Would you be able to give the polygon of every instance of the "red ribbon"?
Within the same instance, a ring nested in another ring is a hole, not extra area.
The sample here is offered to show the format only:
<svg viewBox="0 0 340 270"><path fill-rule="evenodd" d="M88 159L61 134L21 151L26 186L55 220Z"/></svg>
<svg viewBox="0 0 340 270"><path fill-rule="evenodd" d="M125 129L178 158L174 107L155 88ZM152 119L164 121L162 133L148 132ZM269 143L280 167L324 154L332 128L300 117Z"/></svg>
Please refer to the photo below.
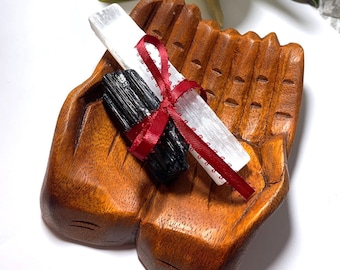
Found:
<svg viewBox="0 0 340 270"><path fill-rule="evenodd" d="M136 47L139 54L156 81L162 95L163 99L158 109L129 131L127 135L133 142L130 151L135 156L143 161L157 143L170 117L171 117L182 136L201 157L205 160L244 197L247 199L254 193L254 189L252 188L234 171L189 127L176 110L175 105L176 101L186 92L193 88L200 87L196 82L184 80L177 85L173 90L169 89L171 84L169 79L168 64L168 57L166 49L161 41L155 37L146 34L138 43ZM159 51L161 63L161 69L157 67L146 48L144 43L149 43L155 46Z"/></svg>

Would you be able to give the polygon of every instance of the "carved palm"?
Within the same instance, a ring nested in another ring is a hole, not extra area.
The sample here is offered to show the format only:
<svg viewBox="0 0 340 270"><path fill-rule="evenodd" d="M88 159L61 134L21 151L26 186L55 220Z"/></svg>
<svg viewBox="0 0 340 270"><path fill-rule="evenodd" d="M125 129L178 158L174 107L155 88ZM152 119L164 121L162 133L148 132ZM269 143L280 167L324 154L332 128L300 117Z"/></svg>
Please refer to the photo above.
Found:
<svg viewBox="0 0 340 270"><path fill-rule="evenodd" d="M101 98L103 90L100 84L102 75L120 68L108 52L103 56L92 76L71 92L61 110L57 124L48 166L42 190L41 203L43 219L51 228L67 238L86 244L101 246L118 246L135 242L140 259L147 269L220 269L233 266L249 238L262 222L280 205L288 190L288 177L287 158L294 139L302 93L303 63L303 50L296 44L280 45L275 34L270 34L262 39L252 32L242 35L232 29L221 32L217 23L202 21L197 7L185 5L183 1L168 1L151 0L140 2L130 14L147 33L158 36L166 45L171 62L189 79L199 82L209 92L208 103L225 124L241 142L251 157L251 162L239 172L256 190L255 195L246 201L228 185L216 186L194 159L189 155L190 169L171 185L156 187L150 180L141 163L128 153L126 141L104 109Z"/></svg>

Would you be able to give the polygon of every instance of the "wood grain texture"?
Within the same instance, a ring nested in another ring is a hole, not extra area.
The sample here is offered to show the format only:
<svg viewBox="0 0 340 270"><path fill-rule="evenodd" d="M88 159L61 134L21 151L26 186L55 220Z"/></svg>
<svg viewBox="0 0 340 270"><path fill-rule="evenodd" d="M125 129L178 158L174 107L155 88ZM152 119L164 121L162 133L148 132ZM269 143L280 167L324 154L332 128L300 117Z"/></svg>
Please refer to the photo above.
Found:
<svg viewBox="0 0 340 270"><path fill-rule="evenodd" d="M57 123L46 174L41 193L42 218L51 229L65 238L84 244L98 246L119 246L135 243L140 260L147 269L229 269L236 266L242 251L255 231L271 213L277 209L288 192L289 181L287 159L294 140L302 95L304 59L302 48L296 44L280 45L274 32L263 38L252 32L241 35L234 29L220 31L217 22L201 20L197 6L187 5L181 0L144 0L139 2L130 15L149 34L157 36L166 44L171 62L189 79L199 82L209 92L208 103L229 129L235 134L251 157L251 161L239 172L257 192L247 202L228 185L216 186L194 159L189 155L190 169L171 185L155 187L141 163L127 152L127 142L111 120L103 106L101 97L103 92L100 83L102 75L120 68L107 51L91 77L71 92L63 105Z"/></svg>

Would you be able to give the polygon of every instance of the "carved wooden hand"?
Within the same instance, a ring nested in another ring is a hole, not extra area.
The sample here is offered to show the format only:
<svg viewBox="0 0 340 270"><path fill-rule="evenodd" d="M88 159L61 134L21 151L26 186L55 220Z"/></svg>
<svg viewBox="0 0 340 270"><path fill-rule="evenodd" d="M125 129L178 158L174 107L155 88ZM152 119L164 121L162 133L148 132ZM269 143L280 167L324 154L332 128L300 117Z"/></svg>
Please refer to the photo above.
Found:
<svg viewBox="0 0 340 270"><path fill-rule="evenodd" d="M242 35L232 29L221 32L217 23L202 21L197 7L186 5L181 1L144 0L140 2L130 14L147 33L158 36L166 45L171 62L187 79L194 80L201 84L209 93L208 103L225 124L239 139L251 157L251 162L239 172L257 192L247 202L228 185L220 186L215 185L193 158L189 155L190 169L171 185L155 187L141 163L128 153L127 143L104 109L101 98L103 91L100 82L103 75L120 68L108 52L102 58L92 76L69 94L60 112L41 195L42 217L51 229L65 237L81 243L99 246L118 246L135 242L139 258L147 269L221 269L233 266L249 238L262 222L280 205L288 190L288 178L287 157L291 149L296 129L302 93L303 73L303 50L298 44L280 45L274 33L262 39L252 32Z"/></svg>

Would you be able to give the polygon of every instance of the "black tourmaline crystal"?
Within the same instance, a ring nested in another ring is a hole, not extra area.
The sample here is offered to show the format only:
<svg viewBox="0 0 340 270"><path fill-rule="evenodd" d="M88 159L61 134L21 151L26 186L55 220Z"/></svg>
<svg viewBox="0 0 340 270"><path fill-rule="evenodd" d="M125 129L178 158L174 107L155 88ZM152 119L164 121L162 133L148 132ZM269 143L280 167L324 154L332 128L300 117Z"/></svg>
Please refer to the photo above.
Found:
<svg viewBox="0 0 340 270"><path fill-rule="evenodd" d="M127 132L135 125L150 115L150 113L158 108L160 101L143 80L134 70L124 70L106 74L103 78L104 93L103 98L104 104L112 115L116 118L120 124L123 132ZM188 145L175 126L172 120L170 119L159 142L154 148L152 152L148 154L145 164L153 175L156 183L166 183L175 179L184 171L188 169L187 157Z"/></svg>

